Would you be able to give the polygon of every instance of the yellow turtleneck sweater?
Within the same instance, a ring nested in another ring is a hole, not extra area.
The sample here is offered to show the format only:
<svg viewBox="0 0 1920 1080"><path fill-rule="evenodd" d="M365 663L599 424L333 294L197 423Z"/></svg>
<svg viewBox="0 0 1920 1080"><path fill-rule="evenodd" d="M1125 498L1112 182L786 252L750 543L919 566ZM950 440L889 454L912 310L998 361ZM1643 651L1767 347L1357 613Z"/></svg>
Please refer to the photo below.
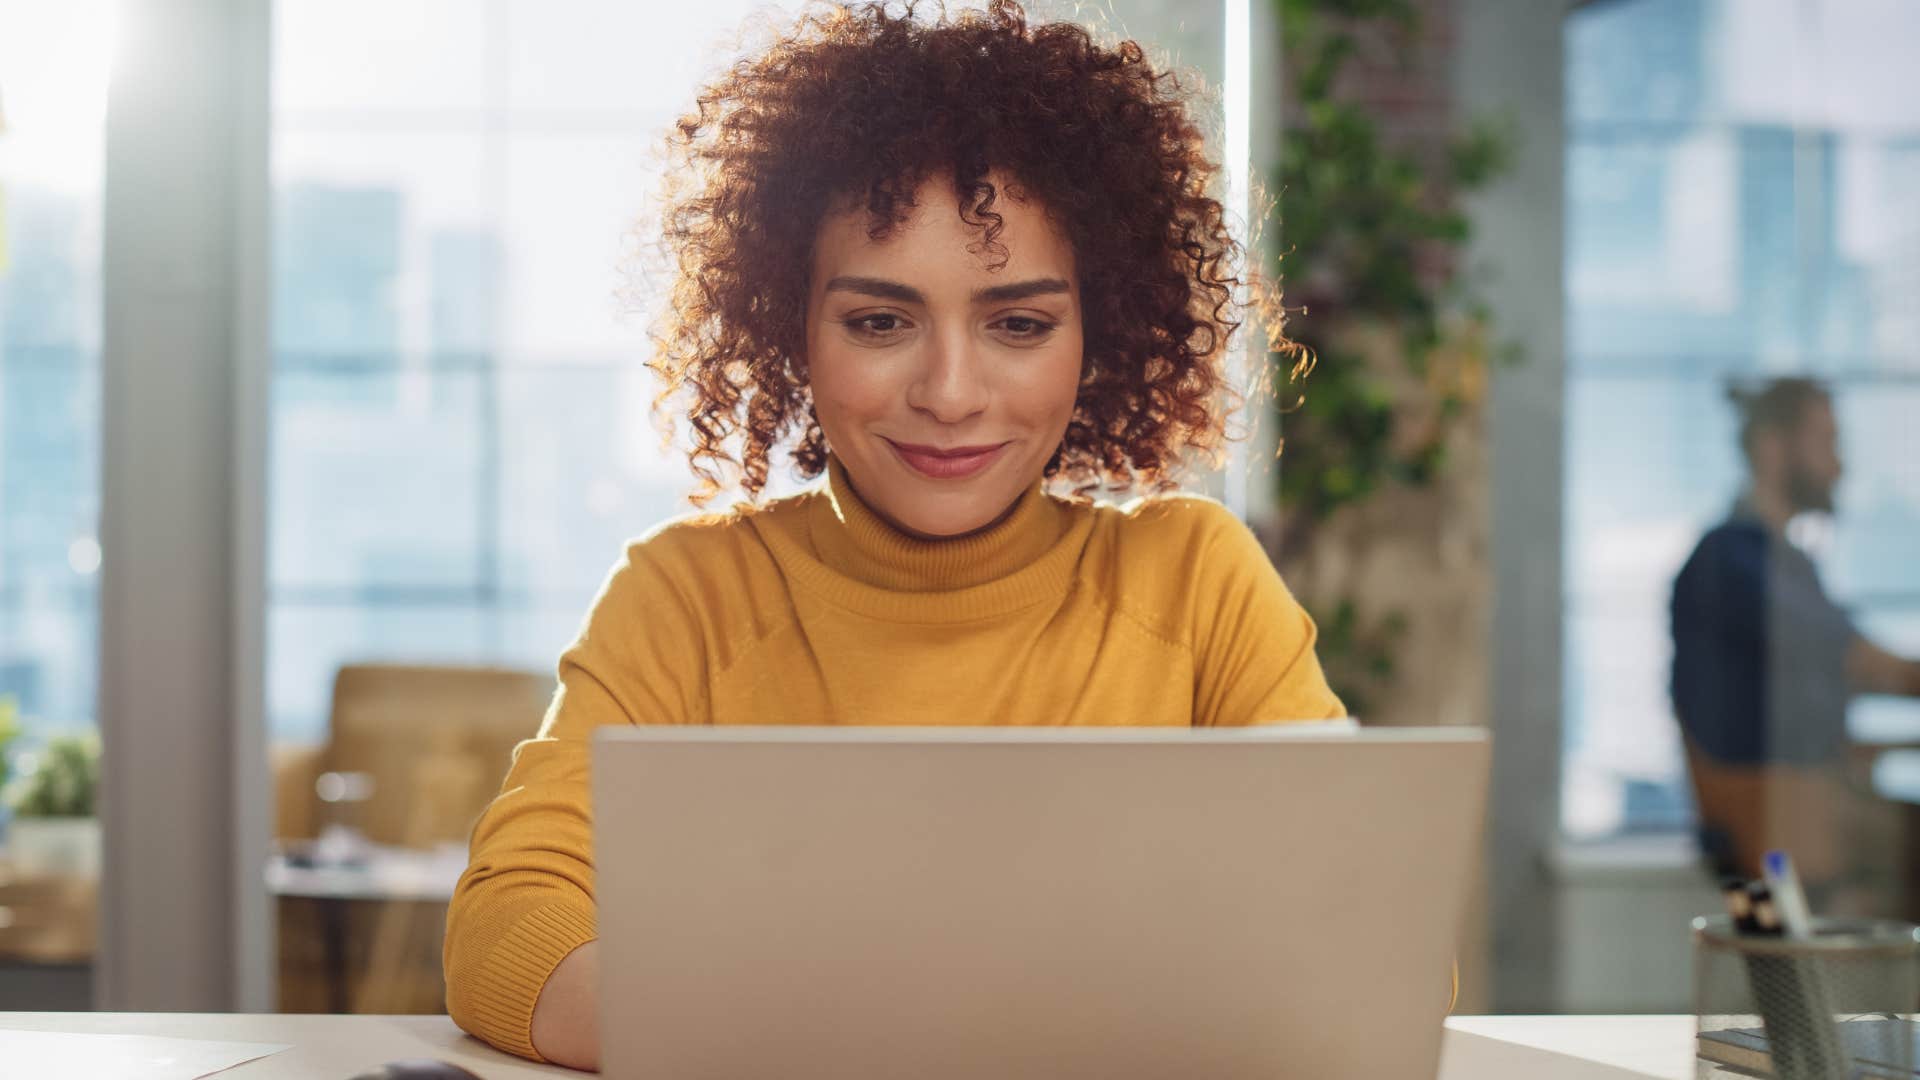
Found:
<svg viewBox="0 0 1920 1080"><path fill-rule="evenodd" d="M444 948L448 1009L458 1025L499 1047L537 1060L529 1035L532 1011L547 977L567 954L596 935L588 766L590 733L603 724L1239 725L1345 716L1314 655L1315 630L1248 529L1218 503L1192 496L1156 497L1117 508L1060 500L1034 486L1004 520L982 533L952 541L918 541L893 529L857 499L839 462L830 460L828 484L792 498L669 523L632 545L604 585L580 635L559 660L560 688L535 737L519 745L502 789L473 829L470 860L449 910Z"/></svg>

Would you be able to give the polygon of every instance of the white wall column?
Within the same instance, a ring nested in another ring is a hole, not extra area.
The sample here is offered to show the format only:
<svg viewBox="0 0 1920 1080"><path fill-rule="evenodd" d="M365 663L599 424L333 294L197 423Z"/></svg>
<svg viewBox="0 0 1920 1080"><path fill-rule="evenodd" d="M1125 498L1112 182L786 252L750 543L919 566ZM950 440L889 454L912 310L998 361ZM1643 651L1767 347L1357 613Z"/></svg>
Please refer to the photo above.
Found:
<svg viewBox="0 0 1920 1080"><path fill-rule="evenodd" d="M261 497L266 363L265 281L268 0L135 0L123 4L107 127L103 255L104 299L100 721L104 743L101 808L104 836L101 940L96 972L96 1006L116 1010L215 1010L267 1007L268 907L259 877L270 821L260 699Z"/></svg>
<svg viewBox="0 0 1920 1080"><path fill-rule="evenodd" d="M1458 115L1504 118L1518 138L1513 170L1472 200L1472 266L1493 271L1485 289L1498 339L1519 343L1525 357L1518 366L1495 373L1489 413L1493 602L1491 695L1494 762L1488 839L1494 1012L1553 1012L1556 994L1557 910L1543 855L1559 834L1562 679L1562 532L1564 403L1563 272L1564 242L1563 27L1567 4L1519 0L1458 0L1454 70Z"/></svg>

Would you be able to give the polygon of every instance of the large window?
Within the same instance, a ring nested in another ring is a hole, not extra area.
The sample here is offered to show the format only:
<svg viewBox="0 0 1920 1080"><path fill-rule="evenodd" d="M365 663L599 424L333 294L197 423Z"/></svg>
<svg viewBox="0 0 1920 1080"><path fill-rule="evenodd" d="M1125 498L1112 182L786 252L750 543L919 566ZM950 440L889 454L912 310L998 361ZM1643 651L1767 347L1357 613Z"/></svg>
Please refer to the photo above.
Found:
<svg viewBox="0 0 1920 1080"><path fill-rule="evenodd" d="M1869 633L1911 655L1920 651L1920 370L1920 74L1910 57L1920 33L1920 6L1879 0L1611 0L1584 5L1569 18L1567 37L1567 635L1564 826L1575 836L1685 826L1690 819L1685 772L1666 685L1671 652L1666 611L1671 581L1702 532L1725 516L1744 479L1727 388L1732 379L1804 373L1832 386L1847 471L1832 528L1802 538L1831 592ZM1897 701L1859 698L1848 725L1862 739L1920 738L1920 710Z"/></svg>
<svg viewBox="0 0 1920 1080"><path fill-rule="evenodd" d="M52 4L29 0L0 0L0 698L11 698L34 735L95 726L100 415L100 258L101 190L112 4L99 0Z"/></svg>

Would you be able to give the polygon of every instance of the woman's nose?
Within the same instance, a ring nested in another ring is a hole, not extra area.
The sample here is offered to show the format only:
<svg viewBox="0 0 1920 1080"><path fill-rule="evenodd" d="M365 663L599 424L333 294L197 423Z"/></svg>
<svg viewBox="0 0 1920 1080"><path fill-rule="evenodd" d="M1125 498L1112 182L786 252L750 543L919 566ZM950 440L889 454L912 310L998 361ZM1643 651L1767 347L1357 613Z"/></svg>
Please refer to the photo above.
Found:
<svg viewBox="0 0 1920 1080"><path fill-rule="evenodd" d="M908 389L907 404L913 409L924 412L943 423L958 423L984 410L990 397L990 391L978 351L963 331L933 335L922 363Z"/></svg>

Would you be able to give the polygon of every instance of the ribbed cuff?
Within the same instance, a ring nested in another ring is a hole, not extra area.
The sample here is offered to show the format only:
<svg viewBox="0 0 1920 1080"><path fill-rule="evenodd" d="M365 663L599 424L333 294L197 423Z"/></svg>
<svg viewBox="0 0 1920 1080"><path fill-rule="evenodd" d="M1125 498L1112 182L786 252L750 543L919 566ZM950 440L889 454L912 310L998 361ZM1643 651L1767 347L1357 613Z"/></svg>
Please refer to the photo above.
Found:
<svg viewBox="0 0 1920 1080"><path fill-rule="evenodd" d="M531 1018L541 992L553 971L569 953L597 936L595 912L566 904L553 904L530 911L514 923L493 946L477 970L470 977L477 985L470 987L471 1017L481 1037L499 1048L536 1061L545 1061L534 1048L531 1039Z"/></svg>

